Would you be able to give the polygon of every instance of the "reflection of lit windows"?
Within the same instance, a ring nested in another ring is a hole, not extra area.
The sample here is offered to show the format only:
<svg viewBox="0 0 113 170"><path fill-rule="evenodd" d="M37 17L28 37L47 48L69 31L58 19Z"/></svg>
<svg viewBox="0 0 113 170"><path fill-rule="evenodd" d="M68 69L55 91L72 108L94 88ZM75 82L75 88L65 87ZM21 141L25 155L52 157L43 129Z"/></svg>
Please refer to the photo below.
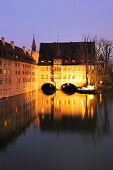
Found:
<svg viewBox="0 0 113 170"><path fill-rule="evenodd" d="M6 70L4 70L4 74L6 74Z"/></svg>
<svg viewBox="0 0 113 170"><path fill-rule="evenodd" d="M68 67L68 71L69 70L72 68Z"/></svg>
<svg viewBox="0 0 113 170"><path fill-rule="evenodd" d="M86 69L84 68L86 67L82 67L82 70Z"/></svg>
<svg viewBox="0 0 113 170"><path fill-rule="evenodd" d="M42 73L41 78L42 79L44 79L44 75Z"/></svg>
<svg viewBox="0 0 113 170"><path fill-rule="evenodd" d="M0 69L0 74L2 74L2 69Z"/></svg>
<svg viewBox="0 0 113 170"><path fill-rule="evenodd" d="M44 63L44 61L41 61L41 63Z"/></svg>

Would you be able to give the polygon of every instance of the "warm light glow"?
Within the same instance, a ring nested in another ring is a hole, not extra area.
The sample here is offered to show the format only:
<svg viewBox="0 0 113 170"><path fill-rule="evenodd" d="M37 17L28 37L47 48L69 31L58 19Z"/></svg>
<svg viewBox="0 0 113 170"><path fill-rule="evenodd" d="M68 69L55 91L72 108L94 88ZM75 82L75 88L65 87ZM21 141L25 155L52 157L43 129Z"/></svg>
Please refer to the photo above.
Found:
<svg viewBox="0 0 113 170"><path fill-rule="evenodd" d="M94 95L90 94L92 95L88 95L88 99L91 100L95 99L94 98Z"/></svg>

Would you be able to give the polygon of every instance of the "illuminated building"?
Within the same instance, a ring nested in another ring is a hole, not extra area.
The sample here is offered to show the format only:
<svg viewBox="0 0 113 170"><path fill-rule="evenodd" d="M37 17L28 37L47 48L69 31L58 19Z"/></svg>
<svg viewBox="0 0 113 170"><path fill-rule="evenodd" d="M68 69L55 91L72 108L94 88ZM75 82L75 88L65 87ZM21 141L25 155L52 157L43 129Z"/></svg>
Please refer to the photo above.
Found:
<svg viewBox="0 0 113 170"><path fill-rule="evenodd" d="M95 45L93 42L69 43L40 43L40 53L36 50L36 46L34 37L33 36L32 50L26 51L26 47L20 48L14 45L14 40L10 44L4 41L6 40L2 37L0 43L0 98L12 96L32 91L36 90L41 88L43 84L47 83L54 84L57 89L61 89L61 86L66 83L71 83L78 87L88 84L94 85L96 82L97 68L95 58L96 53L95 52Z"/></svg>

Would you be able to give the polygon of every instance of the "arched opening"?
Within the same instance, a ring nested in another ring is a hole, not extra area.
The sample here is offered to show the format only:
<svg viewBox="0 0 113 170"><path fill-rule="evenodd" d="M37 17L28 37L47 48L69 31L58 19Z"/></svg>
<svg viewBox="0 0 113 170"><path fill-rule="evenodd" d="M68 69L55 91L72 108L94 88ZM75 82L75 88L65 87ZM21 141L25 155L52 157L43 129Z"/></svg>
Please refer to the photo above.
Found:
<svg viewBox="0 0 113 170"><path fill-rule="evenodd" d="M42 85L41 90L42 90L44 94L49 95L54 94L56 90L56 88L53 84L47 83L46 83Z"/></svg>
<svg viewBox="0 0 113 170"><path fill-rule="evenodd" d="M61 90L66 93L72 95L70 94L74 94L77 90L77 87L74 85L70 83L66 83L61 86Z"/></svg>

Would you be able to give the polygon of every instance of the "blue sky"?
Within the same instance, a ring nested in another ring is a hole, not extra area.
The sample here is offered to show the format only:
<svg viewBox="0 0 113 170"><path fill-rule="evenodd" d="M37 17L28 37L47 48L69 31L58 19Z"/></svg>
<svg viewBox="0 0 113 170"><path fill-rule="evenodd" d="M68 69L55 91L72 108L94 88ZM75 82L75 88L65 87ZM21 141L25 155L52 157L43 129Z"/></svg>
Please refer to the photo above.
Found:
<svg viewBox="0 0 113 170"><path fill-rule="evenodd" d="M0 37L4 36L6 41L9 42L14 39L16 45L20 47L24 45L28 48L31 48L33 33L34 31L37 48L40 42L53 42L57 41L57 37L59 33L59 41L62 42L78 41L82 41L84 35L96 35L99 37L103 37L108 39L113 40L113 0L0 0L0 22L1 20L0 29Z"/></svg>

